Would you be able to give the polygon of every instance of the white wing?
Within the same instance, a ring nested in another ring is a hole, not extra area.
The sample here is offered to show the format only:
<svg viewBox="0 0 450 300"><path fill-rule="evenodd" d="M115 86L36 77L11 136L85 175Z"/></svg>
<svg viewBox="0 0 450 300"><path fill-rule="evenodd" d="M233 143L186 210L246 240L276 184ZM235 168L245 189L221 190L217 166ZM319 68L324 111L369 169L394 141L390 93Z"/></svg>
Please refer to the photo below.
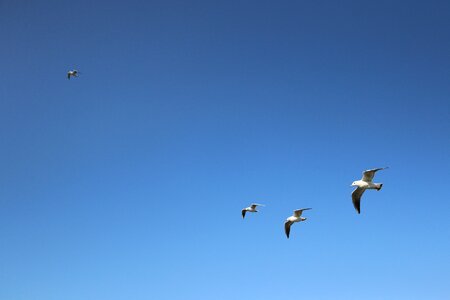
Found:
<svg viewBox="0 0 450 300"><path fill-rule="evenodd" d="M386 169L389 167L385 167L383 168L379 168L367 170L363 172L363 175L362 180L366 182L371 182L373 179L377 171Z"/></svg>
<svg viewBox="0 0 450 300"><path fill-rule="evenodd" d="M361 197L363 194L365 190L364 188L357 187L352 193L352 200L354 207L358 213L359 215L360 211L360 203Z"/></svg>
<svg viewBox="0 0 450 300"><path fill-rule="evenodd" d="M302 209L294 210L294 215L295 217L299 217L301 216L303 211L305 210L309 210L312 208L304 208Z"/></svg>

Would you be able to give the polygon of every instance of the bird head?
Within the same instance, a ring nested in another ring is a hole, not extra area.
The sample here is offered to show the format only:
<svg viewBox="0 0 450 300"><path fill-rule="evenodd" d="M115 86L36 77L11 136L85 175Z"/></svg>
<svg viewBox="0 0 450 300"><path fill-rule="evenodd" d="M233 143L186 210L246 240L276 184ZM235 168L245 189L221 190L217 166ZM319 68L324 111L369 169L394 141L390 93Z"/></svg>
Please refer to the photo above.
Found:
<svg viewBox="0 0 450 300"><path fill-rule="evenodd" d="M352 186L356 186L357 185L355 180L351 185Z"/></svg>

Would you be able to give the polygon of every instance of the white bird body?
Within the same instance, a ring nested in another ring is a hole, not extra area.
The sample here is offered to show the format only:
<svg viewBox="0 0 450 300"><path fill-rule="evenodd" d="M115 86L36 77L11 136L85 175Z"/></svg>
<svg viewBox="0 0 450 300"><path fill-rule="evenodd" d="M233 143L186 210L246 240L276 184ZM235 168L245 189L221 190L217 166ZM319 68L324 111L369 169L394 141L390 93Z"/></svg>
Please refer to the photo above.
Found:
<svg viewBox="0 0 450 300"><path fill-rule="evenodd" d="M378 183L368 182L362 180L358 180L353 182L352 186L358 186L359 188L370 189L377 189L377 190L381 189L382 184Z"/></svg>
<svg viewBox="0 0 450 300"><path fill-rule="evenodd" d="M291 225L297 222L302 222L307 220L307 218L301 216L304 210L309 210L312 208L305 208L303 209L294 210L294 214L286 219L285 224L285 231L287 238L289 238Z"/></svg>
<svg viewBox="0 0 450 300"><path fill-rule="evenodd" d="M249 212L257 212L256 207L249 207L245 208L246 211Z"/></svg>
<svg viewBox="0 0 450 300"><path fill-rule="evenodd" d="M375 189L378 191L382 189L383 183L373 183L373 179L377 171L386 169L389 167L384 167L386 168L379 168L367 170L363 172L363 176L361 180L354 181L351 186L357 186L357 187L352 193L352 201L355 208L359 215L360 211L360 203L361 197L367 188L368 189Z"/></svg>
<svg viewBox="0 0 450 300"><path fill-rule="evenodd" d="M308 218L303 217L299 217L291 216L286 219L287 222L292 222L292 223L304 221Z"/></svg>
<svg viewBox="0 0 450 300"><path fill-rule="evenodd" d="M243 209L242 210L242 217L245 218L246 211L247 212L259 212L256 210L257 206L265 206L262 204L252 203L254 204L250 204L252 205Z"/></svg>

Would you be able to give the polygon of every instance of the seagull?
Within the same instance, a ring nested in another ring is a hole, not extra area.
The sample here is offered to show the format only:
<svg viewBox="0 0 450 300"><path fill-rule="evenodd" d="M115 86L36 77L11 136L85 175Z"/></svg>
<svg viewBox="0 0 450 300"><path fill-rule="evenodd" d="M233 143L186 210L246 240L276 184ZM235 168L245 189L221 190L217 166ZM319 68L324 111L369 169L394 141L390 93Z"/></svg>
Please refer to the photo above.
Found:
<svg viewBox="0 0 450 300"><path fill-rule="evenodd" d="M247 207L243 209L242 210L242 218L246 218L245 217L247 211L250 212L259 212L256 209L257 206L266 206L262 204L252 203L251 206Z"/></svg>
<svg viewBox="0 0 450 300"><path fill-rule="evenodd" d="M292 224L296 222L301 222L307 220L307 218L301 217L303 211L312 209L310 208L302 208L304 209L300 209L294 210L294 214L286 219L285 226L285 231L287 238L289 238L290 230Z"/></svg>
<svg viewBox="0 0 450 300"><path fill-rule="evenodd" d="M70 70L69 72L68 70L67 77L69 80L71 76L74 77L78 77L78 73L80 73L76 70Z"/></svg>
<svg viewBox="0 0 450 300"><path fill-rule="evenodd" d="M357 186L357 187L352 193L352 198L353 204L359 215L360 213L360 203L361 197L367 188L368 189L376 189L377 191L381 190L381 189L383 185L382 183L373 183L372 181L377 171L386 169L389 167L385 167L383 168L379 168L367 170L363 172L363 176L361 180L354 181L351 186Z"/></svg>

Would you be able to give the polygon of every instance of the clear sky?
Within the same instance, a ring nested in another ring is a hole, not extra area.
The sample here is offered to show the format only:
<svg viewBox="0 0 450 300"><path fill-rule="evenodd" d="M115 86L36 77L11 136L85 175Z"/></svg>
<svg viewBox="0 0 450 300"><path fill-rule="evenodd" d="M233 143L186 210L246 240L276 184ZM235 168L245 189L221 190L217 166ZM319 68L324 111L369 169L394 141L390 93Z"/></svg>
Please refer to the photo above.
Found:
<svg viewBox="0 0 450 300"><path fill-rule="evenodd" d="M0 5L0 298L5 300L278 299L286 298L379 300L450 299L450 185L450 1L91 1L33 1L1 0ZM384 183L383 190L364 193L359 216L352 207L350 185L367 168L390 166L377 174L374 181ZM289 241L284 234L283 223L294 209L311 206L307 222L293 225ZM242 220L241 209L255 201L268 206ZM67 80L66 71L75 68L82 72L79 78Z"/></svg>

